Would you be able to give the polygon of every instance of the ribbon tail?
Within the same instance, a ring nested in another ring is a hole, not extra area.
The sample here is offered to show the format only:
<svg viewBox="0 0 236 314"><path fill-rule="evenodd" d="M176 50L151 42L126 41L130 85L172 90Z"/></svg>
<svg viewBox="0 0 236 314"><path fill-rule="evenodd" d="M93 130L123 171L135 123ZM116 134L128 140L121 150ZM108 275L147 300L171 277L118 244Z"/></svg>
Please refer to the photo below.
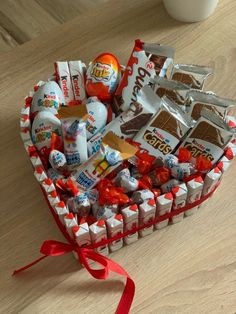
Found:
<svg viewBox="0 0 236 314"><path fill-rule="evenodd" d="M16 270L14 270L13 274L12 272L12 276L13 276L33 266L48 256L45 255L35 260L29 264L27 264L27 265Z"/></svg>

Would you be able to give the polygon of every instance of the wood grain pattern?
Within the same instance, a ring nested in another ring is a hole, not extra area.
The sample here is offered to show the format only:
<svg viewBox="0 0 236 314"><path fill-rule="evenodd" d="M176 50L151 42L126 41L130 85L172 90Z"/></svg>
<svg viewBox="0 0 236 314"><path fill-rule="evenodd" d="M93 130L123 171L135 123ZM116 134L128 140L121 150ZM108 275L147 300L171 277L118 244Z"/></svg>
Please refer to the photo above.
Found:
<svg viewBox="0 0 236 314"><path fill-rule="evenodd" d="M40 264L14 278L10 277L11 271L38 257L38 250L44 239L64 240L55 225L33 175L31 167L18 134L19 112L26 94L38 80L45 79L53 70L53 61L65 59L81 59L87 62L103 51L111 51L119 57L122 63L126 62L132 48L134 39L138 37L146 41L156 41L176 47L176 61L201 64L212 64L215 68L215 74L206 87L224 96L236 98L235 84L236 80L236 51L235 47L236 19L236 2L232 0L221 1L214 15L203 23L189 24L179 23L168 17L160 1L121 0L105 4L101 10L90 11L86 16L78 17L46 34L17 47L6 55L0 56L0 93L1 97L0 116L1 145L0 150L1 161L0 166L1 180L0 187L1 207L0 216L1 276L0 287L1 313L113 313L123 288L120 278L112 274L110 279L104 282L97 281L89 277L85 270L80 268L72 255L46 259ZM195 216L187 218L181 223L164 229L121 250L111 256L127 270L136 282L136 295L131 313L183 314L196 313L232 314L236 312L236 214L235 196L236 182L235 178L236 162L234 162L218 191L199 211Z"/></svg>

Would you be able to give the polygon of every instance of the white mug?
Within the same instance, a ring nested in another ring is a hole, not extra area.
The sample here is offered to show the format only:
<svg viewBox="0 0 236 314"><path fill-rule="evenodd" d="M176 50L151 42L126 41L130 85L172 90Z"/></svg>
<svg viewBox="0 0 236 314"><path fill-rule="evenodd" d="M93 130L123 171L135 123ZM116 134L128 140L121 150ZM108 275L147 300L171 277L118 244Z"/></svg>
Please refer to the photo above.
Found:
<svg viewBox="0 0 236 314"><path fill-rule="evenodd" d="M170 16L177 20L185 22L197 22L205 19L209 17L214 11L217 5L218 1L219 0L163 0L164 5L166 9Z"/></svg>

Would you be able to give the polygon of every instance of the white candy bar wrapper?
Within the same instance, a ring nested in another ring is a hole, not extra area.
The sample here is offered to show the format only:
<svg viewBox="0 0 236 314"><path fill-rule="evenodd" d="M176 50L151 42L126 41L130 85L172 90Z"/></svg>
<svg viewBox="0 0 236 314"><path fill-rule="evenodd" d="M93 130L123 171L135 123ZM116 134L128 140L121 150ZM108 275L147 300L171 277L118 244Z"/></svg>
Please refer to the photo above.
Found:
<svg viewBox="0 0 236 314"><path fill-rule="evenodd" d="M123 222L123 218L121 214L116 214L116 215L108 219L107 218L106 225L107 223L108 238L109 238L113 237L120 233L123 233L123 228L124 224ZM119 250L123 245L123 239L121 238L109 244L109 248L111 252L113 252Z"/></svg>
<svg viewBox="0 0 236 314"><path fill-rule="evenodd" d="M42 166L42 163L40 157L35 155L36 156L31 156L30 159L32 164L34 168L40 166Z"/></svg>
<svg viewBox="0 0 236 314"><path fill-rule="evenodd" d="M232 142L230 142L227 147L227 148L231 148L233 155L234 158L236 155L236 144Z"/></svg>
<svg viewBox="0 0 236 314"><path fill-rule="evenodd" d="M138 207L135 203L134 205L131 205L121 210L122 216L123 214L124 224L124 231L127 231L133 229L133 228L138 226L138 222L139 214ZM124 238L124 241L127 245L132 243L138 240L138 232L136 232L134 233L129 235Z"/></svg>
<svg viewBox="0 0 236 314"><path fill-rule="evenodd" d="M188 195L187 196L187 204L190 204L200 199L201 197L203 186L204 183L202 177L200 176L198 177L193 179L187 182ZM198 206L197 206L184 212L184 214L185 216L189 216L195 214L198 208Z"/></svg>
<svg viewBox="0 0 236 314"><path fill-rule="evenodd" d="M20 127L23 128L30 128L30 120L29 115L22 115L20 121Z"/></svg>
<svg viewBox="0 0 236 314"><path fill-rule="evenodd" d="M27 105L27 106L21 109L21 116L26 116L24 115L29 116L30 114L30 105Z"/></svg>
<svg viewBox="0 0 236 314"><path fill-rule="evenodd" d="M85 79L86 65L82 62L78 60L79 61L69 61L69 67L71 78L74 96L74 99L80 101L82 102L80 103L84 103L86 102L85 83Z"/></svg>
<svg viewBox="0 0 236 314"><path fill-rule="evenodd" d="M83 247L87 246L91 244L91 240L89 228L88 224L86 223L87 222L83 223L78 226L73 227L72 229L74 236L75 240L79 247Z"/></svg>
<svg viewBox="0 0 236 314"><path fill-rule="evenodd" d="M218 167L216 167L211 170L211 171L207 173L205 178L204 180L204 184L202 192L202 196L204 196L212 191L218 182L222 175L222 173Z"/></svg>
<svg viewBox="0 0 236 314"><path fill-rule="evenodd" d="M49 192L55 191L55 187L52 180L48 178L49 179L44 179L46 180L42 181L42 186L44 189L46 193L51 193Z"/></svg>
<svg viewBox="0 0 236 314"><path fill-rule="evenodd" d="M106 225L104 220L99 220L90 226L90 232L92 243L97 243L105 239L107 239L107 234ZM108 245L104 245L104 246L96 248L95 251L100 254L107 256L109 253L108 249Z"/></svg>
<svg viewBox="0 0 236 314"><path fill-rule="evenodd" d="M223 156L219 161L217 164L217 166L220 170L223 173L227 171L230 166L231 162L232 161L227 158L228 157Z"/></svg>
<svg viewBox="0 0 236 314"><path fill-rule="evenodd" d="M158 196L156 200L156 204L157 208L156 213L156 217L161 216L165 214L170 212L172 207L173 199L173 195L170 193L165 193L165 194ZM169 221L169 219L167 219L155 224L155 228L159 230L167 226Z"/></svg>
<svg viewBox="0 0 236 314"><path fill-rule="evenodd" d="M30 140L31 144L32 146L32 144L30 132L28 128L21 128L21 130L20 135L24 143L25 142L29 142Z"/></svg>
<svg viewBox="0 0 236 314"><path fill-rule="evenodd" d="M173 209L174 210L185 206L186 205L187 195L188 192L187 187L185 183L183 183L176 186L172 189L172 193L174 197L172 210ZM177 223L182 221L183 219L184 213L179 213L181 214L172 217L171 220L172 223Z"/></svg>
<svg viewBox="0 0 236 314"><path fill-rule="evenodd" d="M55 62L55 67L57 79L60 86L62 90L65 100L65 104L68 105L68 103L72 100L74 100L74 96L73 89L68 64L66 61L63 61L59 62Z"/></svg>
<svg viewBox="0 0 236 314"><path fill-rule="evenodd" d="M55 203L54 209L57 214L58 215L60 220L63 225L65 225L65 222L64 217L69 214L68 208L67 207L63 201L61 201L56 204Z"/></svg>
<svg viewBox="0 0 236 314"><path fill-rule="evenodd" d="M52 191L52 192L47 194L47 197L49 202L52 207L53 207L60 202L60 200L56 191Z"/></svg>
<svg viewBox="0 0 236 314"><path fill-rule="evenodd" d="M71 238L73 239L74 235L73 234L72 228L76 226L78 226L77 220L76 219L74 215L72 214L74 213L70 213L64 216L64 223L67 231Z"/></svg>
<svg viewBox="0 0 236 314"><path fill-rule="evenodd" d="M156 203L154 199L152 199L145 201L139 205L139 225L141 226L154 220L156 213ZM153 231L153 226L151 226L149 227L139 231L140 238L148 235L152 233Z"/></svg>
<svg viewBox="0 0 236 314"><path fill-rule="evenodd" d="M46 178L47 180L47 175L43 168L44 167L39 166L35 168L34 175L38 182L43 182Z"/></svg>

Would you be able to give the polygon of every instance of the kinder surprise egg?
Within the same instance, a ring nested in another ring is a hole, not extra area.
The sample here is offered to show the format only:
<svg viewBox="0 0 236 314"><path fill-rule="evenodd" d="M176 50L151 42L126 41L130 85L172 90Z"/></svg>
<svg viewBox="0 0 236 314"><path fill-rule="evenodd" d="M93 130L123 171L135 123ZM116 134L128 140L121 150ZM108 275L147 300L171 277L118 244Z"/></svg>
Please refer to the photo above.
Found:
<svg viewBox="0 0 236 314"><path fill-rule="evenodd" d="M32 140L38 150L41 150L43 147L50 148L51 144L52 131L53 132L55 132L58 136L62 137L61 130L61 123L59 119L52 113L47 111L40 111L36 116L33 122L32 127Z"/></svg>
<svg viewBox="0 0 236 314"><path fill-rule="evenodd" d="M41 111L48 111L54 113L52 114L56 114L60 106L65 104L65 102L63 94L59 86L56 82L52 81L47 82L41 86L39 88L35 93L33 96L31 108L31 113L35 114L36 112Z"/></svg>
<svg viewBox="0 0 236 314"><path fill-rule="evenodd" d="M120 65L116 57L109 53L103 53L93 60L89 66L87 71L86 78L86 91L89 96L97 96L101 100L109 100L114 93L116 89L119 82L120 76Z"/></svg>
<svg viewBox="0 0 236 314"><path fill-rule="evenodd" d="M98 133L98 131L102 129L106 124L107 118L107 114L108 114L106 106L102 103L95 97L91 97L91 98L87 100L89 101L87 105L86 104L88 115L88 117L86 121L86 127L87 139L89 139L93 136Z"/></svg>

